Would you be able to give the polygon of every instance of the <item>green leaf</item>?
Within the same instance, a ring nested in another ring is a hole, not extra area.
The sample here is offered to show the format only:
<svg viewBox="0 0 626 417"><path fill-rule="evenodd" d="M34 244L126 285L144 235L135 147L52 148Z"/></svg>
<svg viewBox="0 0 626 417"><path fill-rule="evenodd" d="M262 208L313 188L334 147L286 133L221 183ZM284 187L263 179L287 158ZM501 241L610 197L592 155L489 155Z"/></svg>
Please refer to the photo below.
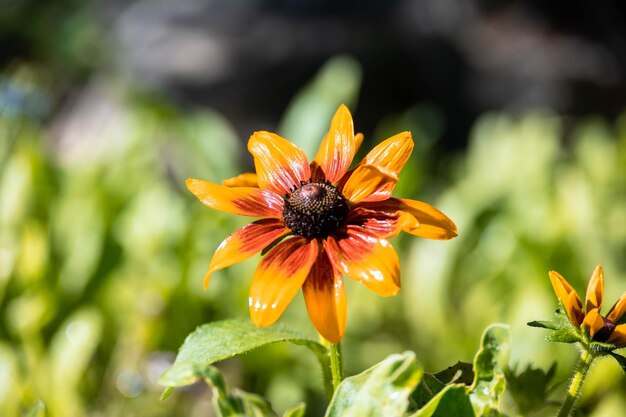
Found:
<svg viewBox="0 0 626 417"><path fill-rule="evenodd" d="M559 325L555 322L551 321L532 321L527 323L527 325L532 327L543 328L552 330L556 330L560 329Z"/></svg>
<svg viewBox="0 0 626 417"><path fill-rule="evenodd" d="M419 409L430 401L442 390L449 384L458 383L464 384L468 386L472 384L474 379L473 365L469 363L458 362L454 365L434 374L425 373L420 383L410 396L411 404L410 411Z"/></svg>
<svg viewBox="0 0 626 417"><path fill-rule="evenodd" d="M164 400L168 398L172 393L174 389L173 387L168 387L166 388L165 388L160 398L160 400Z"/></svg>
<svg viewBox="0 0 626 417"><path fill-rule="evenodd" d="M234 416L239 417L244 416L249 417L277 417L277 414L273 411L269 402L264 398L258 395L239 390L233 390L234 392L230 397L229 395L230 400L235 403L237 412Z"/></svg>
<svg viewBox="0 0 626 417"><path fill-rule="evenodd" d="M551 321L534 321L527 323L529 326L554 330L545 339L550 342L567 343L572 343L579 342L581 338L570 322L566 314L564 313L565 309L560 301L560 308L555 311L555 319Z"/></svg>
<svg viewBox="0 0 626 417"><path fill-rule="evenodd" d="M410 415L410 417L447 417L451 416L458 417L474 417L474 412L470 401L467 387L462 384L454 384L446 386L422 408L416 412Z"/></svg>
<svg viewBox="0 0 626 417"><path fill-rule="evenodd" d="M556 372L556 362L546 371L541 369L532 367L532 365L528 365L524 371L516 374L516 369L505 370L507 385L507 389L517 406L518 410L521 415L528 415L544 407L552 389L551 384Z"/></svg>
<svg viewBox="0 0 626 417"><path fill-rule="evenodd" d="M565 343L575 343L580 341L580 336L575 333L571 328L564 328L551 332L545 339L550 342Z"/></svg>
<svg viewBox="0 0 626 417"><path fill-rule="evenodd" d="M498 411L499 397L504 392L506 385L504 371L508 366L508 362L511 343L511 336L509 326L501 324L493 324L486 329L483 335L480 349L475 357L474 364L475 379L471 389L470 399L477 415L499 415Z"/></svg>
<svg viewBox="0 0 626 417"><path fill-rule="evenodd" d="M284 412L283 417L304 417L305 413L306 407L304 403L302 403Z"/></svg>
<svg viewBox="0 0 626 417"><path fill-rule="evenodd" d="M229 392L222 375L218 369L210 365L192 365L193 375L195 379L204 379L206 383L210 386L213 392L212 401L215 412L220 417L277 417L277 415L272 409L270 403L261 396L236 389Z"/></svg>
<svg viewBox="0 0 626 417"><path fill-rule="evenodd" d="M622 368L623 371L626 375L626 357L620 355L612 352L610 353L609 353L619 364Z"/></svg>
<svg viewBox="0 0 626 417"><path fill-rule="evenodd" d="M299 333L280 325L275 325L269 328L257 328L249 320L235 319L215 322L203 325L190 334L181 347L174 363L160 378L159 383L164 386L171 387L189 385L196 382L198 369L202 369L207 365L248 352L259 347L278 342L287 341L295 344L304 345L311 349L317 356L320 361L325 364L327 359L326 349L319 343ZM328 366L321 366L325 371Z"/></svg>
<svg viewBox="0 0 626 417"><path fill-rule="evenodd" d="M38 400L30 407L24 416L25 417L45 417L46 415L46 408L44 404L41 400Z"/></svg>
<svg viewBox="0 0 626 417"><path fill-rule="evenodd" d="M389 356L381 362L360 374L345 379L339 386L326 413L326 417L350 417L383 416L388 417L403 416L409 403L409 396L420 381L423 373L422 367L417 363L413 352L406 352L402 354L394 354Z"/></svg>
<svg viewBox="0 0 626 417"><path fill-rule="evenodd" d="M420 383L410 396L410 404L408 412L420 409L424 406L447 386L432 374L424 374Z"/></svg>

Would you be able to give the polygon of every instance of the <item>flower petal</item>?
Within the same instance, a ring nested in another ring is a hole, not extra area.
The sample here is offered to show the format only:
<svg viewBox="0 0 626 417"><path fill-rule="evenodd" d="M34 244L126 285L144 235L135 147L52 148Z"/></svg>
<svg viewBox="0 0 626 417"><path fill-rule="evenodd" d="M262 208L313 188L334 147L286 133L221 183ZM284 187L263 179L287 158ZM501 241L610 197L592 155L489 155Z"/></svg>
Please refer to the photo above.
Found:
<svg viewBox="0 0 626 417"><path fill-rule="evenodd" d="M318 242L314 239L309 242L303 237L295 237L280 243L270 251L260 263L253 277L249 295L249 306L251 318L255 325L267 327L274 323L281 315L303 284L318 254Z"/></svg>
<svg viewBox="0 0 626 417"><path fill-rule="evenodd" d="M222 184L225 186L232 187L251 187L258 188L258 178L256 173L243 173L238 176L222 180Z"/></svg>
<svg viewBox="0 0 626 417"><path fill-rule="evenodd" d="M595 308L600 309L602 304L603 299L604 283L604 276L602 267L599 264L595 269L590 280L588 284L586 295L585 312L589 312L590 310Z"/></svg>
<svg viewBox="0 0 626 417"><path fill-rule="evenodd" d="M626 292L624 292L618 300L613 306L606 317L608 319L615 323L618 323L626 311Z"/></svg>
<svg viewBox="0 0 626 417"><path fill-rule="evenodd" d="M309 316L319 333L327 340L336 344L342 339L345 330L347 306L345 290L341 273L331 264L326 253L321 251L302 288Z"/></svg>
<svg viewBox="0 0 626 417"><path fill-rule="evenodd" d="M599 308L592 308L585 316L582 325L583 327L589 334L592 338L599 330L603 328L604 324L604 321L599 312Z"/></svg>
<svg viewBox="0 0 626 417"><path fill-rule="evenodd" d="M559 300L563 301L569 294L573 292L575 293L575 289L568 283L562 275L555 271L549 271L549 277L554 290ZM582 301L581 304L582 307Z"/></svg>
<svg viewBox="0 0 626 417"><path fill-rule="evenodd" d="M616 326L607 341L609 343L613 344L619 348L626 347L626 324L621 324Z"/></svg>
<svg viewBox="0 0 626 417"><path fill-rule="evenodd" d="M399 225L404 231L413 235L430 239L445 240L453 238L458 235L456 226L453 221L440 211L434 207L426 203L416 200L391 198L385 201L370 203L362 203L357 206L376 211L380 211L388 213L395 213L400 216Z"/></svg>
<svg viewBox="0 0 626 417"><path fill-rule="evenodd" d="M392 173L386 172L374 165L359 165L351 174L343 187L342 192L347 199L354 204L364 201L381 201L390 198L399 178Z"/></svg>
<svg viewBox="0 0 626 417"><path fill-rule="evenodd" d="M200 200L209 207L222 211L245 216L260 217L270 217L281 218L283 209L283 201L281 197L275 193L255 188L243 187L233 188L227 187L201 180L191 178L186 180L187 188Z"/></svg>
<svg viewBox="0 0 626 417"><path fill-rule="evenodd" d="M326 179L332 183L336 183L347 171L353 159L356 152L356 144L352 117L347 107L341 104L332 119L329 130L322 142L312 164L315 170L318 168L322 170Z"/></svg>
<svg viewBox="0 0 626 417"><path fill-rule="evenodd" d="M281 220L275 219L262 219L244 226L230 235L219 245L212 258L207 272L204 279L204 288L208 286L211 275L216 271L243 261L261 251L277 239L282 236L286 235L289 231Z"/></svg>
<svg viewBox="0 0 626 417"><path fill-rule="evenodd" d="M582 323L584 316L582 308L582 303L573 287L556 271L549 271L549 277L554 290L558 298L563 304L571 323L578 329Z"/></svg>
<svg viewBox="0 0 626 417"><path fill-rule="evenodd" d="M248 149L254 158L255 167L258 177L258 184L261 189L273 191L281 195L285 195L295 186L300 185L300 181L307 181L310 177L310 170L307 158L303 151L287 140L273 133L263 131L253 133L248 143Z"/></svg>
<svg viewBox="0 0 626 417"><path fill-rule="evenodd" d="M396 236L402 229L401 217L397 212L393 213L373 210L360 206L355 206L349 213L346 222L349 225L361 226L369 232L379 238L387 239Z"/></svg>
<svg viewBox="0 0 626 417"><path fill-rule="evenodd" d="M411 155L414 145L410 132L405 131L385 140L372 149L361 162L359 165L374 165L382 171L397 177Z"/></svg>
<svg viewBox="0 0 626 417"><path fill-rule="evenodd" d="M363 142L364 138L364 137L363 133L356 133L354 138L355 140L355 154L358 152Z"/></svg>
<svg viewBox="0 0 626 417"><path fill-rule="evenodd" d="M398 256L394 249L387 240L374 237L361 227L355 226L347 226L345 235L338 237L329 236L324 242L324 246L333 265L340 271L351 279L363 283L373 291L382 296L389 296L396 295L400 288L400 268Z"/></svg>

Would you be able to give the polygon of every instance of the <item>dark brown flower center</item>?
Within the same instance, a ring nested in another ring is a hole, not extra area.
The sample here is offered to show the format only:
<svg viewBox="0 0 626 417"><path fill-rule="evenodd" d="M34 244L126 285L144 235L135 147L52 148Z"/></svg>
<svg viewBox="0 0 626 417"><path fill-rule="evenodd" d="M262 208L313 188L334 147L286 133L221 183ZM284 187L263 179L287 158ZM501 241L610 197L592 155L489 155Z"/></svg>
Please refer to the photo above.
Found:
<svg viewBox="0 0 626 417"><path fill-rule="evenodd" d="M324 238L343 224L349 210L349 205L347 200L338 189L327 181L311 181L303 182L300 186L294 187L284 200L283 220L286 226L291 229L294 234L309 238Z"/></svg>
<svg viewBox="0 0 626 417"><path fill-rule="evenodd" d="M616 326L612 321L604 317L602 317L604 321L603 327L598 330L593 336L593 340L599 342L606 342L613 332Z"/></svg>

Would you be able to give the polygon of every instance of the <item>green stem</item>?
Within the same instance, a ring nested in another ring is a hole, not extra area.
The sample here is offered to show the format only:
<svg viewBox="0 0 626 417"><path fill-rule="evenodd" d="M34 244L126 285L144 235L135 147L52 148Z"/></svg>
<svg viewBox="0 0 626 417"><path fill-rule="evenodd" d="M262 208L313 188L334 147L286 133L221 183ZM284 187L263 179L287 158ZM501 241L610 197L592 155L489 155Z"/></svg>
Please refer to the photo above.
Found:
<svg viewBox="0 0 626 417"><path fill-rule="evenodd" d="M332 399L334 389L333 391L331 368L330 362L329 353L327 349L318 345L314 345L320 348L314 350L317 357L321 366L323 380L325 393L328 401Z"/></svg>
<svg viewBox="0 0 626 417"><path fill-rule="evenodd" d="M574 375L573 375L567 394L559 412L557 417L565 417L570 416L574 409L575 404L580 395L581 389L585 378L595 357L590 352L583 348L579 361L576 366Z"/></svg>
<svg viewBox="0 0 626 417"><path fill-rule="evenodd" d="M338 344L329 343L330 364L332 377L332 381L333 391L336 391L339 385L344 378L344 369L342 351L341 342L337 343Z"/></svg>

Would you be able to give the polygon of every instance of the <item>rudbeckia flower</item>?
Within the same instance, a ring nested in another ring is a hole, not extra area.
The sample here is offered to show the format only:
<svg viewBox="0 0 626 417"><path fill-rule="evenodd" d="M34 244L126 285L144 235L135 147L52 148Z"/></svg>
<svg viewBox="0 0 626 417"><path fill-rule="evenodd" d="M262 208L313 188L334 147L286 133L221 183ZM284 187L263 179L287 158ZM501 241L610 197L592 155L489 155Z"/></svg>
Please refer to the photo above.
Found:
<svg viewBox="0 0 626 417"><path fill-rule="evenodd" d="M549 275L552 285L557 296L563 305L568 318L575 329L582 329L592 342L598 342L612 345L616 348L626 347L626 324L618 324L626 311L626 291L610 310L606 316L601 315L600 310L602 306L604 293L604 276L602 268L599 264L595 269L588 284L584 305L574 289L558 272L550 271Z"/></svg>
<svg viewBox="0 0 626 417"><path fill-rule="evenodd" d="M400 174L412 151L413 143L410 132L400 133L382 142L371 151L351 170L350 166L363 137L354 133L352 117L346 106L340 105L314 159L310 163L302 150L282 137L266 131L255 132L249 139L248 148L254 158L256 174L248 173L226 180L220 185L197 179L187 179L187 188L206 205L212 208L239 215L261 218L232 233L220 244L212 258L204 282L206 288L212 273L242 261L258 253L267 251L254 274L249 294L249 308L252 321L258 326L269 326L279 318L301 287L310 317L321 336L333 343L338 343L344 334L346 319L346 299L343 276L362 283L381 296L394 296L400 289L399 258L388 239L403 231L418 236L433 239L450 239L457 235L457 228L450 219L434 207L420 201L390 197Z"/></svg>

